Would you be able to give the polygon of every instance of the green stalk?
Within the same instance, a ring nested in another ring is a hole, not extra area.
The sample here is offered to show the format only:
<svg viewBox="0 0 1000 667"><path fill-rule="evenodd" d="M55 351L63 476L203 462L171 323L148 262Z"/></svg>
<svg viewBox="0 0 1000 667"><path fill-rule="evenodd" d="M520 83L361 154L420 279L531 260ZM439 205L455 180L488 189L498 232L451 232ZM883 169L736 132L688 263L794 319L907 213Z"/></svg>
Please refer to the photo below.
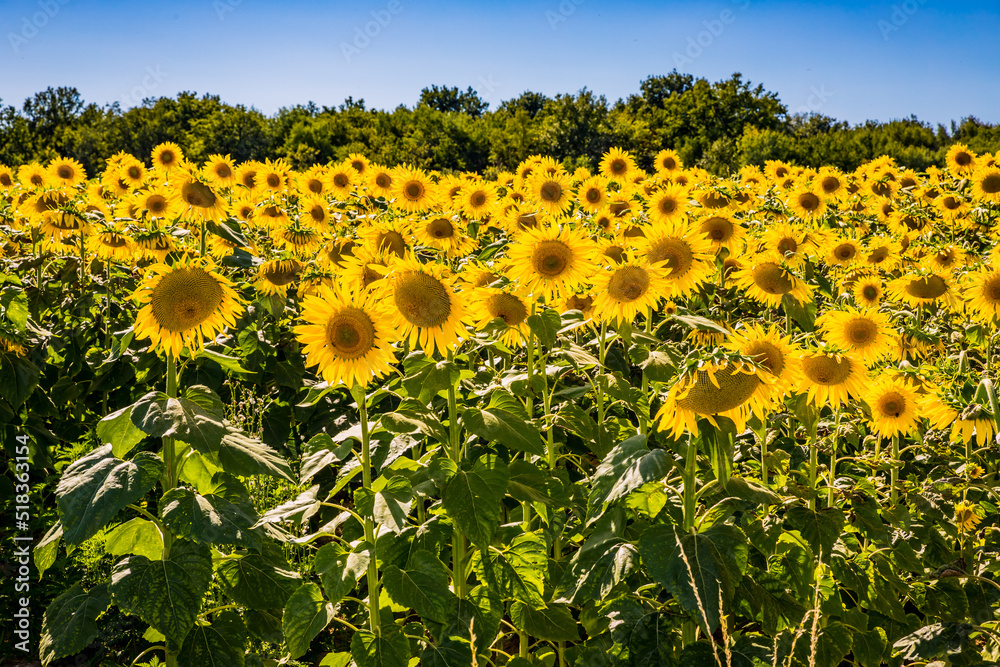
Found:
<svg viewBox="0 0 1000 667"><path fill-rule="evenodd" d="M650 410L647 405L646 413L640 419L640 433L647 436L650 426ZM642 395L647 399L647 403L650 404L648 393L649 385L649 380L644 369L642 375ZM649 308L646 315L645 332L651 335L652 331L652 308Z"/></svg>
<svg viewBox="0 0 1000 667"><path fill-rule="evenodd" d="M203 218L201 226L200 253L200 257L205 257L206 253L206 222Z"/></svg>
<svg viewBox="0 0 1000 667"><path fill-rule="evenodd" d="M897 489L899 464L898 460L899 454L899 434L895 434L892 439L892 449L891 453L893 461L890 473L890 501L892 506L896 506L898 499L898 493Z"/></svg>
<svg viewBox="0 0 1000 667"><path fill-rule="evenodd" d="M374 635L380 635L379 594L379 580L377 568L376 549L376 525L373 519L364 516L364 535L371 551L367 569L369 622L370 630ZM362 459L361 463L363 488L370 490L372 486L371 472L370 437L365 388L355 383L351 389L352 395L357 403L359 408L362 436Z"/></svg>
<svg viewBox="0 0 1000 667"><path fill-rule="evenodd" d="M603 374L605 366L606 352L606 321L602 320L601 324L599 342L599 367L598 372L602 375L598 377L597 388L597 402L598 420L597 424L599 429L603 425L605 416L604 407L603 378Z"/></svg>
<svg viewBox="0 0 1000 667"><path fill-rule="evenodd" d="M466 577L465 573L466 545L465 536L456 524L453 535L453 554L452 571L456 597L464 598L466 594ZM449 384L448 391L449 439L449 457L458 467L462 458L460 438L457 420L457 398L454 384ZM454 363L454 351L448 350L448 363Z"/></svg>
<svg viewBox="0 0 1000 667"><path fill-rule="evenodd" d="M689 439L688 450L686 454L685 467L683 479L683 526L686 533L693 530L695 521L696 499L695 489L697 464L698 440L692 435ZM703 433L699 438L707 437Z"/></svg>
<svg viewBox="0 0 1000 667"><path fill-rule="evenodd" d="M165 480L163 484L163 491L164 495L175 487L176 481L174 439L169 437L162 438L163 446L163 456L165 467ZM168 352L167 361L166 393L169 398L177 398L177 382L176 361L173 355ZM170 551L175 539L171 531L163 526L163 542L162 561L166 562L169 558ZM178 667L178 652L171 649L168 641L165 647L165 663L167 667Z"/></svg>
<svg viewBox="0 0 1000 667"><path fill-rule="evenodd" d="M829 474L828 501L828 507L833 507L834 503L834 484L837 459L837 447L839 435L839 429L841 421L841 411L839 405L835 409L836 413L835 420L835 430L831 439L831 449Z"/></svg>
<svg viewBox="0 0 1000 667"><path fill-rule="evenodd" d="M818 464L818 446L817 439L818 413L815 421L811 426L808 440L808 444L810 451L809 474L809 485L811 492L809 504L810 509L816 511L816 483Z"/></svg>

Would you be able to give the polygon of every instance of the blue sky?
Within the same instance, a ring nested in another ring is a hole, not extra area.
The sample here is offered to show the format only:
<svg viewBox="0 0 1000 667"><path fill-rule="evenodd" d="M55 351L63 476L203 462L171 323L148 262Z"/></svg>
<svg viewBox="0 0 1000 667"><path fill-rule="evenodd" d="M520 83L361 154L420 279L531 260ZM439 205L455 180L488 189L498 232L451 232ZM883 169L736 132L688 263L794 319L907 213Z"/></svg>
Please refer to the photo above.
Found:
<svg viewBox="0 0 1000 667"><path fill-rule="evenodd" d="M228 103L241 103L271 114L281 107L307 102L335 106L349 95L379 109L414 104L421 88L433 84L475 88L493 106L528 89L551 95L587 87L612 101L638 91L641 79L675 69L717 81L736 72L778 94L791 111L816 111L853 123L915 116L930 123L947 123L971 114L987 122L1000 122L1000 67L995 66L995 40L1000 31L1000 5L996 2L949 2L942 0L807 3L728 0L717 2L600 2L596 0L514 0L502 3L429 2L420 0L377 0L369 3L296 0L187 0L171 3L70 0L5 0L0 3L0 100L18 106L30 95L51 85L76 86L87 101L135 106L144 96L174 96L178 91L212 92Z"/></svg>

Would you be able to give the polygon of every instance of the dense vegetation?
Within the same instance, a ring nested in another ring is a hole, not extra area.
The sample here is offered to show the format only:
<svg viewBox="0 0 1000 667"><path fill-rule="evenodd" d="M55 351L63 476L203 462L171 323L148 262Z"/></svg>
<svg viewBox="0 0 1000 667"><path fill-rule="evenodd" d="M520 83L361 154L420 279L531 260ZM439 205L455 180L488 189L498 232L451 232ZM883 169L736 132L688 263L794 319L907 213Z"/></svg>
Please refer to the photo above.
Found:
<svg viewBox="0 0 1000 667"><path fill-rule="evenodd" d="M528 91L491 109L473 90L433 86L423 90L416 106L384 110L368 109L363 100L348 99L338 107L320 107L312 103L285 108L270 117L244 105L228 105L217 96L182 93L175 98L152 98L131 109L85 102L74 88L50 88L25 101L20 108L0 105L0 164L20 164L65 156L79 160L90 174L99 171L108 157L120 151L143 156L164 141L174 141L197 163L214 154L227 154L237 161L285 158L296 168L338 161L355 151L383 164L409 163L421 168L448 171L511 170L531 154L546 153L571 169L582 165L594 170L601 155L615 145L637 154L640 166L650 169L652 157L661 148L676 149L686 164L700 166L718 174L775 159L816 167L829 164L849 171L883 154L893 157L901 166L919 169L942 164L946 149L958 141L981 153L1000 150L1000 128L969 117L949 128L933 127L914 118L853 126L820 114L790 114L775 94L744 81L739 74L715 83L676 72L642 80L638 93L612 103L588 90L551 97Z"/></svg>

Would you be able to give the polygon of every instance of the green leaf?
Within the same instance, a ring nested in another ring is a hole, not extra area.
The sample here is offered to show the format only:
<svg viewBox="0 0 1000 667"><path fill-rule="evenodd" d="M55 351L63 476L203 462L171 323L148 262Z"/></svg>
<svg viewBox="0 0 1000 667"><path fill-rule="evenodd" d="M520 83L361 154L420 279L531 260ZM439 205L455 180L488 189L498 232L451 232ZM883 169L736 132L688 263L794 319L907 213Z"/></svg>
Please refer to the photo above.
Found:
<svg viewBox="0 0 1000 667"><path fill-rule="evenodd" d="M45 666L53 660L78 653L87 647L96 637L100 629L96 618L107 609L110 603L110 596L107 584L102 583L85 592L79 583L75 583L52 601L43 616L39 649L39 656Z"/></svg>
<svg viewBox="0 0 1000 667"><path fill-rule="evenodd" d="M645 531L639 539L639 551L652 578L677 599L684 611L710 635L719 626L721 615L720 598L724 606L731 602L735 590L729 569L710 538L704 535L686 534L678 537L674 526L657 525Z"/></svg>
<svg viewBox="0 0 1000 667"><path fill-rule="evenodd" d="M554 348L558 334L562 324L560 315L556 310L548 308L539 313L537 313L528 317L527 323L532 332L543 345L550 349Z"/></svg>
<svg viewBox="0 0 1000 667"><path fill-rule="evenodd" d="M449 439L449 434L440 421L425 406L415 399L407 399L402 402L395 412L383 414L380 420L380 424L392 433L403 434L411 434L418 433L442 443L447 443Z"/></svg>
<svg viewBox="0 0 1000 667"><path fill-rule="evenodd" d="M353 634L351 641L351 654L358 667L407 667L409 659L409 647L406 639L400 631L389 635L376 635L366 630L361 630Z"/></svg>
<svg viewBox="0 0 1000 667"><path fill-rule="evenodd" d="M6 355L4 364L0 364L0 397L8 402L13 409L17 410L28 398L37 386L40 375L40 370L26 358L18 356L13 356L13 363L9 362L12 356Z"/></svg>
<svg viewBox="0 0 1000 667"><path fill-rule="evenodd" d="M324 589L329 600L335 604L356 587L359 579L366 573L370 557L367 543L358 546L356 551L347 551L339 542L331 542L322 546L316 553L314 564L314 569L320 577Z"/></svg>
<svg viewBox="0 0 1000 667"><path fill-rule="evenodd" d="M385 589L395 602L416 610L421 617L442 623L446 622L450 599L455 596L449 589L449 572L445 565L432 553L423 549L418 549L411 553L406 569L401 569L394 565L386 566L383 571L383 582Z"/></svg>
<svg viewBox="0 0 1000 667"><path fill-rule="evenodd" d="M576 621L573 617L568 606L561 604L551 604L537 610L528 605L516 601L511 604L510 614L513 624L517 629L537 638L552 641L579 641L580 637Z"/></svg>
<svg viewBox="0 0 1000 667"><path fill-rule="evenodd" d="M639 565L639 553L633 545L622 540L616 539L602 543L599 547L582 548L575 553L555 590L554 597L556 601L574 604L588 600L604 600L614 587L625 579Z"/></svg>
<svg viewBox="0 0 1000 667"><path fill-rule="evenodd" d="M160 392L150 392L133 405L131 413L131 421L141 430L151 437L173 437L191 445L197 451L210 452L216 449L227 431L221 413L212 409L205 409L204 400L188 398L171 398Z"/></svg>
<svg viewBox="0 0 1000 667"><path fill-rule="evenodd" d="M482 548L488 547L499 524L501 503L506 492L508 477L507 467L503 460L493 455L480 457L470 471L460 470L449 480L442 493L442 505L446 513L474 544Z"/></svg>
<svg viewBox="0 0 1000 667"><path fill-rule="evenodd" d="M162 558L163 539L159 529L154 523L146 519L137 517L123 523L108 532L105 538L105 550L108 554L116 556L129 555L140 555L152 560L158 560Z"/></svg>
<svg viewBox="0 0 1000 667"><path fill-rule="evenodd" d="M503 549L489 548L485 557L481 553L477 553L474 559L480 579L486 582L490 589L507 598L511 598L525 603L535 608L543 608L545 604L543 597L545 576L548 563L548 546L544 539L535 532L518 535L511 544Z"/></svg>
<svg viewBox="0 0 1000 667"><path fill-rule="evenodd" d="M468 408L462 414L462 421L467 429L487 441L496 442L510 449L538 456L545 456L545 444L542 440L542 435L531 423L517 399L508 392L497 390L490 397L490 402L486 409Z"/></svg>
<svg viewBox="0 0 1000 667"><path fill-rule="evenodd" d="M827 508L816 511L799 505L788 510L786 517L791 525L800 530L803 536L809 543L815 555L822 554L824 561L828 561L834 545L840 536L845 520L844 514L840 510Z"/></svg>
<svg viewBox="0 0 1000 667"><path fill-rule="evenodd" d="M350 653L342 652L328 653L319 663L319 667L349 667L352 657Z"/></svg>
<svg viewBox="0 0 1000 667"><path fill-rule="evenodd" d="M645 436L637 435L626 440L614 448L605 458L595 471L591 481L591 493L588 501L591 516L610 503L624 497L647 482L664 479L674 466L672 458L665 450L658 449L650 451L647 446Z"/></svg>
<svg viewBox="0 0 1000 667"><path fill-rule="evenodd" d="M853 643L853 631L842 623L834 621L830 623L818 631L816 639L815 660L811 659L812 653L811 641L800 640L797 645L795 653L798 658L806 664L815 665L815 667L838 667L846 655L851 652Z"/></svg>
<svg viewBox="0 0 1000 667"><path fill-rule="evenodd" d="M247 629L239 615L227 610L218 615L210 625L196 624L185 640L178 656L178 663L184 665L203 665L210 666L221 665L241 667L245 664L244 659L248 637Z"/></svg>
<svg viewBox="0 0 1000 667"><path fill-rule="evenodd" d="M238 544L258 550L262 541L260 535L251 529L259 519L250 500L233 502L217 494L201 495L185 487L177 487L165 493L161 501L161 514L164 525L177 536L204 544Z"/></svg>
<svg viewBox="0 0 1000 667"><path fill-rule="evenodd" d="M516 500L523 502L539 502L551 505L563 507L569 505L570 499L561 481L550 472L542 470L532 463L518 459L511 462L509 468L508 493Z"/></svg>
<svg viewBox="0 0 1000 667"><path fill-rule="evenodd" d="M63 535L63 528L61 522L57 521L46 533L40 541L34 546L33 551L34 563L38 573L39 580L41 580L44 572L54 564L57 558L58 552L58 547Z"/></svg>
<svg viewBox="0 0 1000 667"><path fill-rule="evenodd" d="M350 455L352 450L351 438L361 439L360 423L332 437L325 433L320 433L312 437L306 445L300 470L300 484L305 484L317 474L328 467L332 463L345 461Z"/></svg>
<svg viewBox="0 0 1000 667"><path fill-rule="evenodd" d="M887 646L887 636L884 628L876 627L866 633L854 633L852 650L857 664L861 667L879 667L882 663L883 656Z"/></svg>
<svg viewBox="0 0 1000 667"><path fill-rule="evenodd" d="M27 296L22 290L8 287L3 290L3 296L0 300L4 308L4 314L9 321L13 324L17 333L24 334L27 328L29 313L29 302Z"/></svg>
<svg viewBox="0 0 1000 667"><path fill-rule="evenodd" d="M398 535L407 525L407 518L412 502L412 489L409 481L403 477L394 477L390 478L380 477L373 485L371 490L363 488L358 489L355 495L356 506L359 514L372 518L378 523L385 526Z"/></svg>
<svg viewBox="0 0 1000 667"><path fill-rule="evenodd" d="M217 569L218 578L226 593L239 604L255 609L264 610L284 607L290 596L302 582L298 572L291 570L284 561L266 551L262 554L251 553L238 558L230 558L221 562Z"/></svg>
<svg viewBox="0 0 1000 667"><path fill-rule="evenodd" d="M450 387L458 384L460 377L460 371L456 363L443 360L437 362L429 361L414 372L407 375L402 381L403 386L410 397L415 398L423 405L430 403L434 396Z"/></svg>
<svg viewBox="0 0 1000 667"><path fill-rule="evenodd" d="M141 452L128 462L112 456L112 445L105 445L94 450L65 469L56 489L57 500L66 543L72 545L80 544L95 534L117 515L121 509L139 499L156 484L163 470L163 462L152 453Z"/></svg>
<svg viewBox="0 0 1000 667"><path fill-rule="evenodd" d="M228 373L245 374L249 374L249 371L243 367L239 358L227 355L212 350L204 349L198 353L197 358L207 358L218 364L222 369Z"/></svg>
<svg viewBox="0 0 1000 667"><path fill-rule="evenodd" d="M627 633L625 642L628 647L631 665L651 666L674 665L674 652L672 646L674 642L674 628L665 614L653 613L644 615L630 627L618 631Z"/></svg>
<svg viewBox="0 0 1000 667"><path fill-rule="evenodd" d="M206 220L206 228L209 232L218 236L234 244L238 247L247 247L247 241L241 230L239 223L235 218L229 218L217 221L211 220Z"/></svg>
<svg viewBox="0 0 1000 667"><path fill-rule="evenodd" d="M810 332L814 330L817 313L817 307L815 301L811 299L805 304L801 303L789 294L785 294L782 298L782 305L786 312L799 326L802 332Z"/></svg>
<svg viewBox="0 0 1000 667"><path fill-rule="evenodd" d="M234 475L247 476L266 475L296 484L291 471L286 460L275 451L258 439L252 437L237 429L230 427L215 451L201 452L214 454L222 468Z"/></svg>
<svg viewBox="0 0 1000 667"><path fill-rule="evenodd" d="M176 540L171 547L168 559L152 561L144 556L133 555L115 564L111 576L111 591L114 601L127 613L136 615L177 644L181 644L195 622L204 595L212 578L212 561L209 547L184 540Z"/></svg>
<svg viewBox="0 0 1000 667"><path fill-rule="evenodd" d="M122 458L145 438L145 433L132 422L131 415L132 406L128 406L106 416L97 424L97 433L102 443L112 444L112 452L115 457Z"/></svg>
<svg viewBox="0 0 1000 667"><path fill-rule="evenodd" d="M284 610L283 621L283 633L290 657L296 659L306 653L312 640L331 623L335 616L334 605L324 599L319 586L313 583L303 583L289 598Z"/></svg>

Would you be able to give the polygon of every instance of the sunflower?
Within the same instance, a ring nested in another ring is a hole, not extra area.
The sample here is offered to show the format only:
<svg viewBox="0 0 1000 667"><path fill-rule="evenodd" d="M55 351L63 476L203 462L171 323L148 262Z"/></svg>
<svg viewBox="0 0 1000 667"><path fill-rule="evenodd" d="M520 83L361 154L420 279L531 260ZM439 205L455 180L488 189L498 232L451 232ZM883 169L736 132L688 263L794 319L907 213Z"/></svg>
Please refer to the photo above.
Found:
<svg viewBox="0 0 1000 667"><path fill-rule="evenodd" d="M902 251L900 243L886 236L875 236L867 239L865 243L865 250L863 251L865 264L869 266L874 266L887 271L895 269L899 262Z"/></svg>
<svg viewBox="0 0 1000 667"><path fill-rule="evenodd" d="M290 223L288 214L284 206L274 199L270 199L255 204L254 210L249 222L256 227L275 232L293 223Z"/></svg>
<svg viewBox="0 0 1000 667"><path fill-rule="evenodd" d="M378 165L372 164L368 170L367 179L368 189L373 197L388 199L393 196L394 183L396 179L392 169L386 168Z"/></svg>
<svg viewBox="0 0 1000 667"><path fill-rule="evenodd" d="M816 250L815 244L805 229L796 224L784 222L776 225L769 225L761 238L762 252L776 261L781 262L793 268L801 267L805 262Z"/></svg>
<svg viewBox="0 0 1000 667"><path fill-rule="evenodd" d="M967 213L969 206L959 193L945 193L935 199L934 203L944 218L949 221L957 219L963 216Z"/></svg>
<svg viewBox="0 0 1000 667"><path fill-rule="evenodd" d="M985 322L997 322L1000 317L1000 269L984 268L966 275L964 298L967 305L967 311L971 313L975 319Z"/></svg>
<svg viewBox="0 0 1000 667"><path fill-rule="evenodd" d="M601 176L593 176L584 180L577 186L576 193L576 197L581 209L588 213L595 213L607 203L609 199L607 189L607 180Z"/></svg>
<svg viewBox="0 0 1000 667"><path fill-rule="evenodd" d="M90 249L99 258L120 262L128 262L135 259L137 248L135 242L127 235L111 227L99 227L89 240Z"/></svg>
<svg viewBox="0 0 1000 667"><path fill-rule="evenodd" d="M540 296L550 303L558 296L572 293L592 276L597 267L595 260L596 247L583 231L564 225L526 229L520 232L508 249L509 262L508 277L520 283L525 289L536 297Z"/></svg>
<svg viewBox="0 0 1000 667"><path fill-rule="evenodd" d="M359 175L348 163L343 163L331 168L325 175L325 181L328 185L329 191L336 198L340 200L344 200L350 195L357 180L361 180Z"/></svg>
<svg viewBox="0 0 1000 667"><path fill-rule="evenodd" d="M946 164L948 169L957 174L967 174L973 171L976 165L976 155L965 145L961 143L956 143L950 147L946 155Z"/></svg>
<svg viewBox="0 0 1000 667"><path fill-rule="evenodd" d="M261 163L254 161L250 161L240 164L236 171L236 182L240 185L250 190L257 190L258 175L262 167Z"/></svg>
<svg viewBox="0 0 1000 667"><path fill-rule="evenodd" d="M50 177L50 182L54 185L60 186L73 187L87 180L83 166L77 160L70 158L57 158L50 163L48 169Z"/></svg>
<svg viewBox="0 0 1000 667"><path fill-rule="evenodd" d="M409 251L409 245L412 238L409 218L397 218L390 220L383 220L359 231L364 244L370 252L375 253L387 252L401 258L405 257Z"/></svg>
<svg viewBox="0 0 1000 667"><path fill-rule="evenodd" d="M302 344L307 366L318 366L318 372L329 385L366 386L375 378L380 378L390 373L395 359L392 343L394 329L390 318L370 295L346 295L328 287L321 287L317 294L306 296L302 303L302 323L293 329L298 341Z"/></svg>
<svg viewBox="0 0 1000 667"><path fill-rule="evenodd" d="M36 189L48 185L50 178L48 171L40 164L36 163L31 163L26 165L22 165L18 170L18 179L24 188L29 189Z"/></svg>
<svg viewBox="0 0 1000 667"><path fill-rule="evenodd" d="M678 185L669 185L653 195L649 203L648 214L652 222L661 224L674 222L683 219L688 203L688 191L686 187Z"/></svg>
<svg viewBox="0 0 1000 667"><path fill-rule="evenodd" d="M144 165L138 159L124 159L116 171L119 180L125 183L132 189L136 189L141 187L145 181L148 175Z"/></svg>
<svg viewBox="0 0 1000 667"><path fill-rule="evenodd" d="M866 308L877 308L880 303L884 293L882 282L877 276L867 275L856 280L851 291L854 297L855 303Z"/></svg>
<svg viewBox="0 0 1000 667"><path fill-rule="evenodd" d="M13 189L16 179L14 172L10 167L0 164L0 189L6 190Z"/></svg>
<svg viewBox="0 0 1000 667"><path fill-rule="evenodd" d="M258 293L268 296L273 295L286 296L289 285L295 281L304 268L302 263L294 259L273 260L262 263L258 269L258 274L254 286Z"/></svg>
<svg viewBox="0 0 1000 667"><path fill-rule="evenodd" d="M325 167L319 165L315 165L305 172L298 175L296 180L299 194L307 197L312 196L322 197L330 192L330 187L328 175Z"/></svg>
<svg viewBox="0 0 1000 667"><path fill-rule="evenodd" d="M530 183L530 191L534 202L544 211L553 215L560 214L570 207L572 203L571 179L563 170L551 174L541 173L532 177Z"/></svg>
<svg viewBox="0 0 1000 667"><path fill-rule="evenodd" d="M371 164L367 157L362 154L356 153L350 153L344 162L354 170L362 178L367 177Z"/></svg>
<svg viewBox="0 0 1000 667"><path fill-rule="evenodd" d="M410 168L401 167L397 172L393 182L392 190L393 204L397 208L410 213L424 211L434 206L437 198L437 187L422 170Z"/></svg>
<svg viewBox="0 0 1000 667"><path fill-rule="evenodd" d="M463 213L470 218L476 220L481 220L489 216L497 203L498 197L496 186L479 180L464 183L456 196L457 202Z"/></svg>
<svg viewBox="0 0 1000 667"><path fill-rule="evenodd" d="M996 430L996 423L992 414L980 404L968 401L952 386L944 386L935 393L928 394L922 397L921 413L927 418L931 428L949 430L949 440L954 443L975 443L977 447L985 447L993 441Z"/></svg>
<svg viewBox="0 0 1000 667"><path fill-rule="evenodd" d="M723 344L730 349L754 360L760 367L774 378L772 385L774 398L781 401L801 380L801 362L799 357L800 351L788 336L784 336L777 328L772 327L766 330L759 324L749 323L732 332Z"/></svg>
<svg viewBox="0 0 1000 667"><path fill-rule="evenodd" d="M559 309L562 314L571 311L577 311L581 312L585 320L592 320L594 313L595 294L588 293L571 294L564 299Z"/></svg>
<svg viewBox="0 0 1000 667"><path fill-rule="evenodd" d="M944 302L951 306L957 305L957 298L954 287L950 278L935 272L924 270L917 273L907 274L888 283L886 292L895 300L904 302L911 307L916 307L939 302Z"/></svg>
<svg viewBox="0 0 1000 667"><path fill-rule="evenodd" d="M686 224L678 223L661 223L650 227L639 245L638 252L647 264L652 266L661 264L670 271L665 275L670 287L664 296L671 298L686 296L711 277L715 270L714 253L711 243L699 234L694 234Z"/></svg>
<svg viewBox="0 0 1000 667"><path fill-rule="evenodd" d="M960 533L970 533L974 532L982 520L978 504L963 501L955 502L954 513L955 516L954 521L955 526Z"/></svg>
<svg viewBox="0 0 1000 667"><path fill-rule="evenodd" d="M670 177L676 172L683 169L683 164L679 156L675 151L667 149L663 149L654 157L654 166L657 176L665 179Z"/></svg>
<svg viewBox="0 0 1000 667"><path fill-rule="evenodd" d="M320 263L335 269L340 269L344 268L346 258L353 256L357 243L352 238L334 238L327 243L318 253L317 258Z"/></svg>
<svg viewBox="0 0 1000 667"><path fill-rule="evenodd" d="M135 235L135 241L140 253L142 257L150 258L154 258L159 262L164 262L166 258L175 248L172 237L166 229L159 228L151 230L137 232Z"/></svg>
<svg viewBox="0 0 1000 667"><path fill-rule="evenodd" d="M165 142L153 147L151 154L151 160L154 168L166 172L179 167L183 164L184 160L183 152L179 146L172 142Z"/></svg>
<svg viewBox="0 0 1000 667"><path fill-rule="evenodd" d="M156 264L149 267L133 297L137 299L141 306L133 328L137 339L151 338L151 348L179 358L186 346L192 351L201 347L204 337L214 338L226 326L235 326L236 318L242 310L238 296L227 279L217 273L211 260L179 260L172 266Z"/></svg>
<svg viewBox="0 0 1000 667"><path fill-rule="evenodd" d="M659 430L669 430L674 439L678 439L686 432L698 435L697 421L699 417L706 418L717 427L716 417L727 417L735 423L737 432L744 431L749 417L754 414L763 419L771 402L770 393L771 376L763 371L742 355L731 353L724 355L716 355L709 361L691 364L681 372L665 398L662 406L656 415Z"/></svg>
<svg viewBox="0 0 1000 667"><path fill-rule="evenodd" d="M171 192L164 187L156 185L143 192L137 193L131 200L140 213L151 219L160 218L171 218L177 215L177 199L173 197Z"/></svg>
<svg viewBox="0 0 1000 667"><path fill-rule="evenodd" d="M869 378L863 362L851 355L822 351L801 353L800 360L802 373L796 388L799 393L805 393L809 402L818 407L846 404L852 398L859 398L864 391Z"/></svg>
<svg viewBox="0 0 1000 667"><path fill-rule="evenodd" d="M635 161L629 153L619 148L615 147L603 155L599 166L600 174L607 179L619 181L624 181L629 174L636 169Z"/></svg>
<svg viewBox="0 0 1000 667"><path fill-rule="evenodd" d="M175 208L180 212L192 214L196 219L218 221L225 217L226 209L226 203L224 199L216 194L209 186L192 176L191 176L179 181L172 194Z"/></svg>
<svg viewBox="0 0 1000 667"><path fill-rule="evenodd" d="M343 285L351 292L367 291L379 286L379 282L385 278L389 270L390 254L383 252L373 253L363 246L353 247L353 254L341 256L340 266Z"/></svg>
<svg viewBox="0 0 1000 667"><path fill-rule="evenodd" d="M224 188L232 186L236 181L236 171L230 155L213 154L209 156L208 160L202 168L202 172L207 180L213 185L219 188Z"/></svg>
<svg viewBox="0 0 1000 667"><path fill-rule="evenodd" d="M789 194L788 206L799 218L810 220L816 217L822 216L826 210L826 204L821 192L818 188L806 186L801 186Z"/></svg>
<svg viewBox="0 0 1000 667"><path fill-rule="evenodd" d="M774 307L781 305L782 298L787 294L801 303L806 303L812 299L812 290L808 284L796 276L782 264L766 257L759 256L747 262L733 273L734 283L746 292L749 297L759 303Z"/></svg>
<svg viewBox="0 0 1000 667"><path fill-rule="evenodd" d="M976 171L972 178L972 193L975 198L981 201L992 203L996 203L1000 202L1000 168L994 166L982 168Z"/></svg>
<svg viewBox="0 0 1000 667"><path fill-rule="evenodd" d="M459 281L473 288L487 287L500 280L500 276L491 268L474 259L466 264L461 272L457 276Z"/></svg>
<svg viewBox="0 0 1000 667"><path fill-rule="evenodd" d="M328 228L332 220L327 201L324 197L312 195L299 197L299 223L318 231L323 231Z"/></svg>
<svg viewBox="0 0 1000 667"><path fill-rule="evenodd" d="M838 235L831 238L826 245L825 258L828 265L833 266L847 267L859 260L863 247L861 242L856 239L849 236L842 236Z"/></svg>
<svg viewBox="0 0 1000 667"><path fill-rule="evenodd" d="M615 241L604 241L599 243L599 255L616 264L622 264L626 258L626 248Z"/></svg>
<svg viewBox="0 0 1000 667"><path fill-rule="evenodd" d="M414 222L414 234L416 238L422 245L432 247L440 251L449 257L464 257L477 247L477 240L470 236L460 216L456 215L451 216L442 214L442 215L431 216L425 220Z"/></svg>
<svg viewBox="0 0 1000 667"><path fill-rule="evenodd" d="M814 184L818 189L818 193L824 200L834 200L839 199L846 194L847 186L847 179L840 171L832 167L823 167L814 179Z"/></svg>
<svg viewBox="0 0 1000 667"><path fill-rule="evenodd" d="M319 249L324 241L321 233L313 229L293 223L276 229L270 235L276 247L283 248L301 259L311 259Z"/></svg>
<svg viewBox="0 0 1000 667"><path fill-rule="evenodd" d="M530 306L523 298L512 292L497 288L481 287L472 290L468 298L469 313L473 314L471 318L478 330L484 330L498 319L503 323L502 331L496 334L500 342L508 347L522 346L530 333L527 321L530 314Z"/></svg>
<svg viewBox="0 0 1000 667"><path fill-rule="evenodd" d="M630 256L623 263L598 272L593 279L593 288L596 294L593 306L600 321L631 323L639 313L646 313L655 308L658 302L670 290L670 284L666 276L669 271L661 265L647 265Z"/></svg>
<svg viewBox="0 0 1000 667"><path fill-rule="evenodd" d="M741 225L730 216L716 213L706 215L694 223L695 228L709 241L717 252L722 248L726 248L732 254L737 252L742 247L745 231Z"/></svg>
<svg viewBox="0 0 1000 667"><path fill-rule="evenodd" d="M89 221L86 217L67 211L51 211L42 219L41 226L42 231L56 240L71 236L81 235L86 236L90 230L91 226Z"/></svg>
<svg viewBox="0 0 1000 667"><path fill-rule="evenodd" d="M864 400L870 408L870 419L874 432L883 438L912 433L917 427L920 400L916 392L900 378L886 375L877 380L864 396Z"/></svg>
<svg viewBox="0 0 1000 667"><path fill-rule="evenodd" d="M825 340L838 348L847 350L867 365L872 366L892 353L896 347L895 337L888 316L876 310L860 310L853 308L828 311L816 319L815 326L823 332Z"/></svg>
<svg viewBox="0 0 1000 667"><path fill-rule="evenodd" d="M407 340L411 349L420 348L432 356L436 350L443 352L454 348L460 340L468 335L463 321L467 315L462 293L455 291L452 278L446 277L447 268L439 264L421 264L415 259L397 259L393 260L386 282L379 289L390 306L393 329L399 333L400 339Z"/></svg>

